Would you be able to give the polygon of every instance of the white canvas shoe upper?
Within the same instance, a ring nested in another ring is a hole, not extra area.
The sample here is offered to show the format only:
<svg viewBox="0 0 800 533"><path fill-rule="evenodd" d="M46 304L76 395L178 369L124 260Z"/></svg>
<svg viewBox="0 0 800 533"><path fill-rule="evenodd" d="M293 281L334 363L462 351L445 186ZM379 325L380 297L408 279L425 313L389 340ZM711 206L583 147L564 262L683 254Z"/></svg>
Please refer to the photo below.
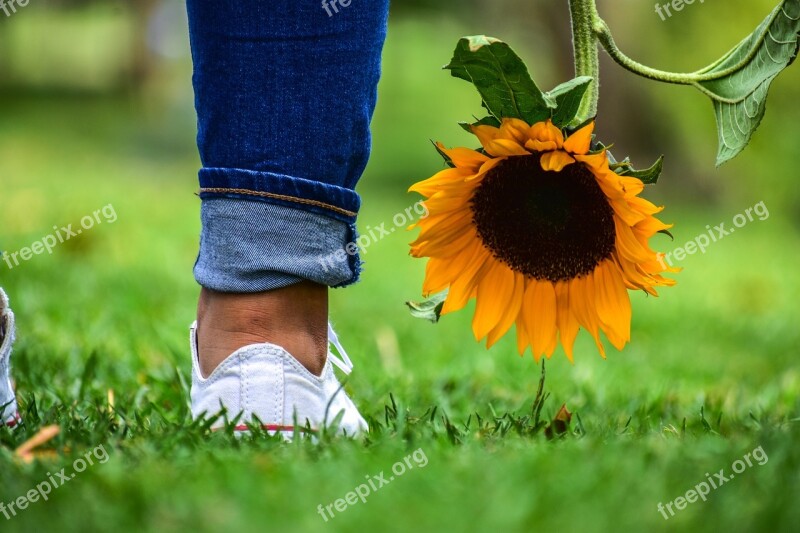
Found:
<svg viewBox="0 0 800 533"><path fill-rule="evenodd" d="M20 421L15 397L10 378L10 358L12 346L15 338L15 322L14 315L10 308L8 298L5 292L0 287L0 426L5 425L11 427L16 426Z"/></svg>
<svg viewBox="0 0 800 533"><path fill-rule="evenodd" d="M236 430L247 431L247 424L257 419L264 429L272 433L279 432L289 439L296 429L303 433L308 425L315 432L325 425L331 427L339 414L343 411L337 427L338 432L353 436L367 430L366 423L341 387L333 372L330 356L321 376L315 376L285 350L279 346L267 343L246 346L236 351L224 361L207 377L203 377L200 369L197 346L196 322L189 328L193 370L191 405L194 418L217 415L224 408L229 421L240 415ZM211 427L216 428L224 426L224 417L219 416Z"/></svg>

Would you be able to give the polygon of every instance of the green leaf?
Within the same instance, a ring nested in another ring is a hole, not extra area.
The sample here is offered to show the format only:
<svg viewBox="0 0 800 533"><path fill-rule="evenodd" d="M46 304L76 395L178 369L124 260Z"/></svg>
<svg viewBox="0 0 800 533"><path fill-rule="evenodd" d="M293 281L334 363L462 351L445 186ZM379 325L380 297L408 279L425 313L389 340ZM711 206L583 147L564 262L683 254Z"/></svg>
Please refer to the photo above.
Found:
<svg viewBox="0 0 800 533"><path fill-rule="evenodd" d="M546 93L545 97L555 102L556 108L552 114L552 120L555 125L561 128L568 127L577 116L584 95L593 81L593 78L588 76L581 76L573 79L558 86L551 91Z"/></svg>
<svg viewBox="0 0 800 533"><path fill-rule="evenodd" d="M448 290L446 290L435 294L423 302L419 303L409 301L405 303L409 308L412 316L428 320L434 323L438 323L445 300L448 294Z"/></svg>
<svg viewBox="0 0 800 533"><path fill-rule="evenodd" d="M468 81L474 85L482 97L485 108L497 119L510 118L519 118L531 124L545 120L551 116L551 109L556 104L545 96L532 80L524 63L506 43L494 38L481 35L465 37L459 40L450 63L443 68L450 70L453 76Z"/></svg>
<svg viewBox="0 0 800 533"><path fill-rule="evenodd" d="M628 158L619 163L612 163L609 167L620 175L634 177L639 179L645 184L654 184L658 181L663 169L664 156L663 155L650 167L640 171L634 169Z"/></svg>
<svg viewBox="0 0 800 533"><path fill-rule="evenodd" d="M713 100L718 128L719 145L717 159L718 166L733 158L745 148L762 119L765 113L767 95L770 85L777 75L793 62L798 50L798 33L800 29L800 0L784 0L758 27L751 35L715 63L697 73L701 79L693 84Z"/></svg>

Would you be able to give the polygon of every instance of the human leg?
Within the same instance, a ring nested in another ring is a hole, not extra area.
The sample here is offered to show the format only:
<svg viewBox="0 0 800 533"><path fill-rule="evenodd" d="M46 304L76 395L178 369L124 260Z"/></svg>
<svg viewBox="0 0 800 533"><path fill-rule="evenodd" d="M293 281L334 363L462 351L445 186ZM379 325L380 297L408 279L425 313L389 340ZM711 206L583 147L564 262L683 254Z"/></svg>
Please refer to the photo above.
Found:
<svg viewBox="0 0 800 533"><path fill-rule="evenodd" d="M374 107L389 2L380 0L331 15L316 3L284 0L267 4L253 0L225 4L188 0L198 127L198 144L204 168L200 171L203 232L194 276L203 287L198 308L198 355L201 377L208 376L234 351L262 342L283 347L316 377L325 371L327 344L327 287L345 286L358 280L359 255L343 251L355 238L355 219L361 202L354 188L368 160L370 144L369 123Z"/></svg>

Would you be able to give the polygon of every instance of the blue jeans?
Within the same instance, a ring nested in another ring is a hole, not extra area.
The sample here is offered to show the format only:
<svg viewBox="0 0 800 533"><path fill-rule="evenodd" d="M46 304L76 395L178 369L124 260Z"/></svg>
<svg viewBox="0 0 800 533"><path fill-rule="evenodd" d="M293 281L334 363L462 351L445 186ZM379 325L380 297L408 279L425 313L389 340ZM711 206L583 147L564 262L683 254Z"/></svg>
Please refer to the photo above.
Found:
<svg viewBox="0 0 800 533"><path fill-rule="evenodd" d="M369 126L376 102L381 52L386 33L389 0L316 0L187 0L194 72L193 81L198 122L197 142L203 167L199 172L202 227L199 255L194 270L197 281L204 287L223 292L256 292L280 288L306 279L332 287L348 285L359 279L360 261L357 253L341 253L356 237L355 223L361 199L354 189L368 161L370 150Z"/></svg>

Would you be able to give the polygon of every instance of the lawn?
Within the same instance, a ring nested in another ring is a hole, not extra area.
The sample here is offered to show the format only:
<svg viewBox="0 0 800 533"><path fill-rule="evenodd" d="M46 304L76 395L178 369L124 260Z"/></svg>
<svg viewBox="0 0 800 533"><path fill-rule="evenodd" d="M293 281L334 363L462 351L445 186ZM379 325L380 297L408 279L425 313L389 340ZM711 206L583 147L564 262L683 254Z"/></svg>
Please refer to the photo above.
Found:
<svg viewBox="0 0 800 533"><path fill-rule="evenodd" d="M409 531L668 531L792 531L800 519L800 376L796 364L800 344L797 261L800 233L788 210L777 208L680 263L679 284L656 298L634 293L633 341L622 353L608 347L608 360L602 360L587 333L579 335L574 366L559 349L546 366L545 398L537 425L533 411L541 369L529 355L521 359L510 336L489 351L471 339L471 308L435 325L410 317L403 301L418 297L424 266L406 255L411 235L401 228L367 246L363 282L349 289L332 291L332 317L357 367L346 386L371 424L371 435L356 442L334 439L286 444L259 435L238 439L225 432L211 433L192 421L188 408L189 358L186 337L199 290L191 276L199 230L198 199L193 195L198 162L191 146L191 122L152 111L147 102L131 98L49 98L40 96L4 102L0 120L0 250L15 251L110 204L117 216L10 270L0 262L0 283L11 295L20 327L13 369L25 425L15 432L0 428L0 502L8 504L63 470L69 481L9 519L0 515L1 531ZM394 217L417 201L399 180L381 182L402 164L378 138L379 151L364 180L361 227L395 226ZM675 243L659 235L658 247L669 251L759 202L761 198L707 208L682 203L668 206L663 219L676 222ZM13 449L47 425L61 429L31 464L17 459ZM564 403L574 415L567 431L550 439L543 430ZM729 480L694 503L675 501L719 473ZM348 505L348 493L369 485L371 495ZM433 157L413 164L412 172L434 169ZM660 503L676 511L667 521L658 509ZM70 477L89 455L95 463ZM385 125L393 110L382 109L377 119ZM170 110L185 118L185 102ZM430 150L419 133L421 154Z"/></svg>

